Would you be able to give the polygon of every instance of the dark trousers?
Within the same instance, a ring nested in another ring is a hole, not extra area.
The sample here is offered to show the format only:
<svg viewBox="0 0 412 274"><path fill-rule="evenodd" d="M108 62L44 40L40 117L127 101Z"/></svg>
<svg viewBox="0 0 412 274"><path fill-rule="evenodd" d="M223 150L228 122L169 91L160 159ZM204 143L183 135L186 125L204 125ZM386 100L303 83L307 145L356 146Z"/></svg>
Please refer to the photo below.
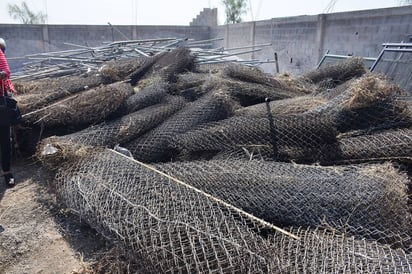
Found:
<svg viewBox="0 0 412 274"><path fill-rule="evenodd" d="M10 171L11 166L12 148L11 134L11 130L10 126L0 126L0 140L1 160L2 168L3 172L7 172Z"/></svg>

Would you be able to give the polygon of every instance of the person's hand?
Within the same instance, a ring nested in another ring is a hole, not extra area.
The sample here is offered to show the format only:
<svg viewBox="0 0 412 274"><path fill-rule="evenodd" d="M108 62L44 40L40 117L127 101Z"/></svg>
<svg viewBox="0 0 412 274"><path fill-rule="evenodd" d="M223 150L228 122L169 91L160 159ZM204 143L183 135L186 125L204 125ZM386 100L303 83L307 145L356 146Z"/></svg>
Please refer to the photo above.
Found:
<svg viewBox="0 0 412 274"><path fill-rule="evenodd" d="M0 71L0 79L1 79L3 80L7 78L7 73L4 71Z"/></svg>

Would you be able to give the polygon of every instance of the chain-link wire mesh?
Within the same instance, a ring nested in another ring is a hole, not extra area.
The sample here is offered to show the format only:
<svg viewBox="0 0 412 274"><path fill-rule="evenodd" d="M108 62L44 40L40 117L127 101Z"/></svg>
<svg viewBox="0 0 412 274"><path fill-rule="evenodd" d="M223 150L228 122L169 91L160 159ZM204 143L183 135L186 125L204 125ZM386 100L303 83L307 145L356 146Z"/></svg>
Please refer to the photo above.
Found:
<svg viewBox="0 0 412 274"><path fill-rule="evenodd" d="M275 273L277 259L276 250L271 249L270 243L259 235L259 231L264 225L218 200L199 191L188 185L175 181L112 151L105 150L101 152L88 152L86 156L61 168L56 177L55 186L65 204L105 236L111 239L123 242L130 255L140 261L142 273L208 273L212 272L225 273Z"/></svg>
<svg viewBox="0 0 412 274"><path fill-rule="evenodd" d="M306 191L316 193L305 186L308 176L319 178L324 182L336 175L350 185L339 184L337 178L334 189L319 186L318 190L339 196L338 188L345 188L344 195L355 192L351 187L361 190L365 189L365 182L370 193L364 191L351 198L369 206L367 208L359 207L355 201L353 210L349 210L350 220L356 220L360 212L371 215L371 219L360 218L378 225L378 220L374 220L375 216L385 217L381 226L396 227L389 221L400 220L393 215L396 210L407 211L400 203L404 186L400 186L405 177L397 173L387 175L388 166L332 168L285 165L277 170L276 163L249 162L253 166L230 162L212 162L202 166L195 162L184 164L159 164L153 167L136 161L110 150L85 149L86 153L78 154L76 158L60 167L55 179L55 189L67 206L106 237L122 245L131 259L137 261L138 273L339 273L411 273L412 258L401 249L395 249L374 241L321 229L296 229L278 230L266 222L250 215L233 205L248 201L249 209L258 207L267 208L269 212L279 215L271 205L278 206L278 210L300 211L295 201L304 208L308 208L300 198L304 197L315 202L311 195L298 195L287 179L290 175ZM375 201L380 195L374 192L372 180L367 184L369 175L382 179L375 187L389 189L391 194L381 202L369 203L362 200ZM260 165L269 180L280 188L280 194L264 187L259 189L262 177L258 172ZM342 207L330 200L332 208L339 210L350 209L351 205L344 200ZM182 175L186 181L180 180L164 173L158 169L166 170L174 175ZM232 177L239 182L232 186L222 177ZM282 205L282 193L294 200ZM213 192L208 193L195 186L200 185ZM314 204L322 212L328 212L327 208ZM228 199L224 200L211 194L218 193ZM382 215L372 213L372 207L379 210ZM291 173L295 168L304 172ZM360 177L357 184L350 180ZM256 181L251 178L259 174ZM209 180L205 180L205 176L210 176ZM391 175L395 182L391 183ZM254 165L253 172L249 173ZM290 219L294 217L283 216ZM405 225L405 220L400 223Z"/></svg>
<svg viewBox="0 0 412 274"><path fill-rule="evenodd" d="M67 96L98 86L103 82L102 78L98 75L90 75L86 77L78 76L69 76L58 78L51 78L33 81L16 81L15 85L17 92L16 99L18 100L20 109L23 114L39 109Z"/></svg>
<svg viewBox="0 0 412 274"><path fill-rule="evenodd" d="M288 103L292 106L301 100L326 100L320 96L306 97L298 97L290 99L282 105L285 100L267 102L258 106L260 110L251 116L244 108L236 111L238 115L224 120L199 126L187 132L174 136L170 144L180 152L182 159L187 160L210 158L212 154L222 152L243 154L240 149L249 149L262 155L265 160L269 158L286 161L291 160L310 163L326 158L340 160L347 156L340 156L340 147L346 151L342 154L348 153L348 148L336 140L344 133L348 136L352 134L369 133L394 128L406 128L412 126L412 112L407 103L397 98L399 88L378 77L367 75L352 83L340 93L335 95L327 102L300 114L288 114ZM394 156L395 150L391 153L387 153L388 157ZM263 104L266 108L266 115L264 115ZM276 114L283 111L287 114Z"/></svg>
<svg viewBox="0 0 412 274"><path fill-rule="evenodd" d="M399 128L377 132L370 134L363 134L356 136L343 136L339 138L336 145L327 145L320 151L316 157L323 164L330 164L342 162L377 161L375 160L395 160L399 161L408 160L412 160L412 128Z"/></svg>
<svg viewBox="0 0 412 274"><path fill-rule="evenodd" d="M288 80L283 81L279 80L282 78L275 78L255 67L249 67L236 64L228 64L221 72L222 78L231 79L235 80L244 84L248 83L258 85L260 85L262 89L269 87L272 93L272 96L276 94L282 95L285 97L275 97L267 96L273 99L284 98L288 98L306 94L314 91L310 89L308 90L303 88L296 85L290 85ZM236 86L233 88L236 89Z"/></svg>
<svg viewBox="0 0 412 274"><path fill-rule="evenodd" d="M335 83L339 84L353 78L358 77L366 73L368 71L364 65L362 58L350 58L340 62L329 65L310 71L304 74L303 78L307 79L315 83L318 83L326 79L332 79Z"/></svg>
<svg viewBox="0 0 412 274"><path fill-rule="evenodd" d="M122 58L106 62L99 68L99 73L103 80L105 84L126 80L129 75L134 72L145 64L147 58L140 57L135 58Z"/></svg>
<svg viewBox="0 0 412 274"><path fill-rule="evenodd" d="M355 130L363 130L367 131L380 130L401 127L408 127L412 125L412 113L405 103L405 102L393 100L390 99L382 103L369 107L356 110L357 111L345 110L336 114L334 118L337 129L341 132L347 132Z"/></svg>
<svg viewBox="0 0 412 274"><path fill-rule="evenodd" d="M245 116L266 117L268 116L268 112L275 117L288 114L299 114L321 106L327 103L327 100L319 96L311 96L301 96L280 100L270 101L269 106L265 103L255 104L248 107L241 108L235 111L234 115L239 116Z"/></svg>
<svg viewBox="0 0 412 274"><path fill-rule="evenodd" d="M120 115L122 115L136 111L144 108L158 103L162 101L164 97L168 94L168 83L158 78L151 78L146 86L129 97L123 102L119 109Z"/></svg>
<svg viewBox="0 0 412 274"><path fill-rule="evenodd" d="M197 159L195 157L204 154L208 155L213 152L217 152L244 147L261 147L272 152L273 158L279 160L283 160L304 158L308 155L312 155L313 150L321 149L324 145L335 143L336 141L337 132L333 124L327 119L322 119L315 115L291 115L277 118L273 117L266 118L237 116L213 123L209 123L203 126L199 126L195 129L172 137L170 145L178 150L181 154L182 159L188 160Z"/></svg>
<svg viewBox="0 0 412 274"><path fill-rule="evenodd" d="M45 126L48 127L63 125L75 125L73 126L85 125L102 121L106 117L118 109L121 104L127 97L131 95L133 91L131 86L127 83L118 82L113 84L101 86L93 89L90 89L61 100L49 106L27 114L24 118L28 124L41 123Z"/></svg>
<svg viewBox="0 0 412 274"><path fill-rule="evenodd" d="M112 148L117 144L121 145L142 135L146 132L155 127L179 110L185 106L186 102L183 98L176 96L170 96L160 103L123 116L119 118L104 122L67 135L47 138L42 140L43 145L56 143L67 143L67 146L89 145L90 146L102 146Z"/></svg>
<svg viewBox="0 0 412 274"><path fill-rule="evenodd" d="M155 75L161 78L166 81L170 82L174 82L176 80L177 74L182 73L186 71L192 71L195 66L194 62L195 58L194 56L190 54L190 50L186 48L177 48L170 51L160 53L152 57L148 58L145 63L134 72L129 75L131 85L136 85L139 80Z"/></svg>
<svg viewBox="0 0 412 274"><path fill-rule="evenodd" d="M249 160L253 159L264 160L287 160L299 163L318 163L325 165L341 164L383 161L396 161L402 163L412 161L412 153L411 149L412 145L412 133L410 128L400 128L398 129L392 129L370 133L358 132L358 135L352 133L348 136L343 135L338 137L335 143L326 144L314 149L307 147L302 151L306 152L298 154L296 149L293 151L285 149L284 158L280 158L278 154L274 154L273 146L267 145L249 145L228 147L218 152L210 153L206 153L206 151L198 152L196 156L193 153L183 152L182 159L207 159L230 160Z"/></svg>
<svg viewBox="0 0 412 274"><path fill-rule="evenodd" d="M193 72L186 72L188 73L178 74L176 77L176 81L172 83L171 82L170 92L179 94L184 91L189 89L196 88L203 85L207 79L212 75L207 73Z"/></svg>
<svg viewBox="0 0 412 274"><path fill-rule="evenodd" d="M373 106L386 101L395 97L402 92L400 88L387 80L384 76L368 73L357 79L346 82L331 90L324 91L319 93L318 96L322 97L329 100L327 104L321 106L313 110L312 112L327 113L339 112L345 110L356 110Z"/></svg>
<svg viewBox="0 0 412 274"><path fill-rule="evenodd" d="M367 74L357 80L350 82L348 86L344 85L332 91L333 97L325 104L308 111L310 113L322 113L331 116L340 132L363 129L369 130L374 129L383 129L399 127L409 127L412 123L412 113L405 101L397 98L403 92L399 87L391 83L384 76Z"/></svg>
<svg viewBox="0 0 412 274"><path fill-rule="evenodd" d="M408 178L389 165L377 165L333 167L308 166L275 162L239 160L212 160L171 163L154 166L162 171L232 204L258 217L282 227L292 225L314 227L324 222L341 231L364 237L373 238L386 243L401 245L407 250L412 251L412 229L410 225L412 218L412 209L408 202L409 197L407 191Z"/></svg>
<svg viewBox="0 0 412 274"><path fill-rule="evenodd" d="M143 136L123 145L131 151L135 158L146 162L161 161L169 161L173 155L172 147L169 146L171 139L176 135L191 129L196 126L201 124L226 118L231 113L234 104L232 98L226 94L226 90L216 90L205 95L201 98L193 102L189 103L181 110L154 129Z"/></svg>
<svg viewBox="0 0 412 274"><path fill-rule="evenodd" d="M155 63L165 55L168 53L166 52L161 52L153 56L148 57L144 57L141 64L136 70L129 74L128 79L129 77L131 85L136 85L139 80L143 79L147 75L152 73L153 71L152 67Z"/></svg>
<svg viewBox="0 0 412 274"><path fill-rule="evenodd" d="M375 242L370 242L363 239L359 240L354 237L350 237L321 229L293 228L290 231L302 239L299 241L291 240L279 234L273 237L273 243L280 251L279 256L279 260L282 270L280 273L291 273L295 274L306 273L319 273L323 274L352 273L412 273L412 263L410 254L406 254L403 250L395 250Z"/></svg>
<svg viewBox="0 0 412 274"><path fill-rule="evenodd" d="M36 155L44 164L56 171L56 189L65 204L110 240L120 243L143 273L411 273L411 215L410 178L397 168L411 159L412 117L410 104L397 96L403 91L382 76L366 73L364 68L355 58L329 69L312 72L300 78L282 76L272 77L252 68L225 64L206 72L194 71L193 58L186 49L178 49L150 58L142 58L140 63L124 64L126 73L114 67L101 72L108 79L130 78L133 84L119 83L90 90L90 98L81 93L62 109L46 108L57 110L74 124L95 125L68 135L48 138L40 143ZM107 96L115 85L127 85L113 108L105 105L109 100ZM103 147L112 147L117 144L131 151L134 158L145 162L140 162ZM40 109L37 120L55 119L56 114ZM67 109L72 109L87 120L64 114ZM274 225L282 228L303 226L289 234ZM329 165L338 164L342 166L303 165L300 163ZM88 106L81 110L81 101L88 101ZM393 160L393 165L382 161Z"/></svg>

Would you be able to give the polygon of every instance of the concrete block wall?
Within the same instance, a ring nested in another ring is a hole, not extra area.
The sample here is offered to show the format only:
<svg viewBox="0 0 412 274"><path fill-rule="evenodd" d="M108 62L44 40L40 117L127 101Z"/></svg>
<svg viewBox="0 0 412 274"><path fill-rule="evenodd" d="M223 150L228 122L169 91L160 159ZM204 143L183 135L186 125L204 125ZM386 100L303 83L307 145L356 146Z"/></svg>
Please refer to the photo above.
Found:
<svg viewBox="0 0 412 274"><path fill-rule="evenodd" d="M405 7L386 9L365 11L328 14L323 16L324 24L323 36L324 36L323 44L320 45L324 51L329 50L331 53L345 55L359 55L369 57L376 57L382 48L381 44L388 42L409 42L409 37L412 33L412 6L405 6Z"/></svg>
<svg viewBox="0 0 412 274"><path fill-rule="evenodd" d="M301 74L315 67L326 51L332 54L348 55L368 57L377 57L382 48L382 43L389 42L408 42L412 33L412 5L393 8L349 12L280 18L239 24L218 26L211 29L211 37L224 37L224 42L216 42L215 47L224 46L228 48L235 46L257 45L271 42L271 47L264 47L259 51L249 55L250 58L255 58L260 60L273 59L275 51L278 56L280 72L288 72L294 74ZM268 63L260 66L268 73L276 73L275 65Z"/></svg>
<svg viewBox="0 0 412 274"><path fill-rule="evenodd" d="M197 17L192 20L192 22L190 22L190 26L209 26L214 27L212 26L217 26L218 16L218 12L217 8L212 8L214 9L208 8L204 8Z"/></svg>
<svg viewBox="0 0 412 274"><path fill-rule="evenodd" d="M218 10L204 9L191 26L115 26L53 25L0 25L0 36L6 39L9 46L7 53L12 68L18 68L24 61L19 57L34 53L72 49L74 48L64 43L70 43L85 46L98 46L111 41L134 39L165 38L189 38L197 40L203 40L213 38L225 38L214 43L213 47L220 47L231 48L245 46L253 46L261 51L238 56L244 59L274 60L274 52L278 55L280 72L289 72L295 74L301 74L315 67L323 55L327 51L333 54L376 57L382 48L382 43L389 42L408 42L412 34L412 5L402 7L306 16L289 17L227 25L213 26L199 18L211 16L213 23ZM275 67L273 63L260 65L267 73L275 73ZM270 46L261 47L258 45L270 43Z"/></svg>

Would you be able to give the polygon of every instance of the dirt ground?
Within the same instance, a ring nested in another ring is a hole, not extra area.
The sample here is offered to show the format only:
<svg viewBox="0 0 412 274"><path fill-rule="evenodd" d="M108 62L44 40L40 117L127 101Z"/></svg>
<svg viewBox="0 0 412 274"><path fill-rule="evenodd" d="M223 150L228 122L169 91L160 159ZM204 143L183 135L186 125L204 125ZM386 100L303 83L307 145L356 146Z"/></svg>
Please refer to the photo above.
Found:
<svg viewBox="0 0 412 274"><path fill-rule="evenodd" d="M1 176L0 179L0 273L14 274L35 273L95 273L96 263L112 248L95 231L80 221L79 217L73 215L61 205L52 190L52 182L53 174L31 159L15 159L13 165L13 171L17 184L14 188L7 188Z"/></svg>

